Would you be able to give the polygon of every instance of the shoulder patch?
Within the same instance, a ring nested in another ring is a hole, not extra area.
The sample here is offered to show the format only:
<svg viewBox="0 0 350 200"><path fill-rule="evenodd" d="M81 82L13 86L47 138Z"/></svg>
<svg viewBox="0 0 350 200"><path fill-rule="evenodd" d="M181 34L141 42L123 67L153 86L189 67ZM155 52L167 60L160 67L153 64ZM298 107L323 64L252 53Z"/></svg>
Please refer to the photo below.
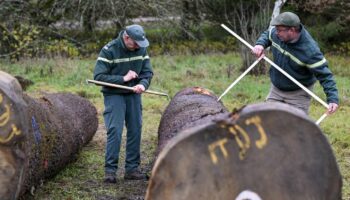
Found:
<svg viewBox="0 0 350 200"><path fill-rule="evenodd" d="M103 49L108 50L109 48L115 44L116 44L116 40L113 40L111 41L103 47Z"/></svg>

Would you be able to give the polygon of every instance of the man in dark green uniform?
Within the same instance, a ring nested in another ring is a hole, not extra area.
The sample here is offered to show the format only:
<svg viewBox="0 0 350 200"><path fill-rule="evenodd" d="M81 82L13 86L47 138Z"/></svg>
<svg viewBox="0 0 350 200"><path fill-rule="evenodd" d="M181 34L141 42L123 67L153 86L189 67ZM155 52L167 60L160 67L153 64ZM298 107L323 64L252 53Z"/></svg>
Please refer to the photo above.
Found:
<svg viewBox="0 0 350 200"><path fill-rule="evenodd" d="M141 93L145 91L150 85L153 73L146 47L150 45L145 36L145 32L141 26L134 24L127 27L119 33L118 39L113 40L103 47L97 60L94 72L94 80L133 87L133 91L108 87L103 87L102 92L104 96L104 101L105 109L103 114L107 133L107 140L105 158L105 177L104 182L109 183L116 183L116 174L118 167L119 154L124 122L127 129L126 156L125 165L125 172L124 179L135 180L147 180L148 176L140 171L139 167L140 163L140 148L142 121L142 114Z"/></svg>
<svg viewBox="0 0 350 200"><path fill-rule="evenodd" d="M290 75L306 87L312 89L314 83L318 80L322 86L327 97L328 107L327 113L332 114L337 110L339 102L337 87L332 74L328 67L328 63L321 52L317 44L305 28L300 22L299 16L291 12L283 12L271 21L271 25L275 27L262 33L251 52L259 57L263 54L265 48L270 47L274 58L274 62ZM311 98L306 92L273 67L270 67L270 77L272 84L267 100L269 102L277 101L289 104L298 108L308 114Z"/></svg>

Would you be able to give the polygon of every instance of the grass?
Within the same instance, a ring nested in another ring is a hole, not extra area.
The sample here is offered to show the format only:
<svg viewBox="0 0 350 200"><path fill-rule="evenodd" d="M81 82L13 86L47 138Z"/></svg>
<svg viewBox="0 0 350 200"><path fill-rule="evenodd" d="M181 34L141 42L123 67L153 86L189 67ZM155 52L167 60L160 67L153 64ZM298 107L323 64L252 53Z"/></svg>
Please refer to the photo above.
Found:
<svg viewBox="0 0 350 200"><path fill-rule="evenodd" d="M98 87L86 84L84 80L92 78L95 60L75 60L57 59L53 60L40 59L36 60L27 60L15 63L8 63L0 60L0 69L14 75L20 75L36 83L26 92L33 96L40 96L41 92L71 92L86 97L93 102L99 113L100 128L94 138L81 152L76 162L70 164L54 178L47 181L35 190L34 195L27 195L25 199L133 199L142 198L147 186L147 182L124 182L121 178L123 174L125 141L124 140L120 160L119 183L115 186L106 186L101 183L103 177L104 147L105 142L102 116L103 108L103 99ZM152 62L155 74L150 89L168 93L170 96L174 96L178 91L186 87L199 86L209 89L219 96L240 73L238 70L242 62L237 54L223 54L188 56L159 56L152 58ZM325 119L321 124L321 128L328 138L336 156L343 178L343 199L350 199L350 137L349 133L350 125L347 120L350 116L350 101L349 58L337 56L329 56L329 61L336 78L341 101L341 105L337 113ZM145 94L143 98L143 115L142 166L146 171L150 172L154 158L157 142L157 130L162 113L169 102L166 98ZM268 76L247 76L222 99L226 107L230 110L249 104L263 101L268 92L270 83ZM313 100L310 110L310 117L316 120L324 111L323 106ZM317 84L314 90L316 94L325 99L322 88Z"/></svg>

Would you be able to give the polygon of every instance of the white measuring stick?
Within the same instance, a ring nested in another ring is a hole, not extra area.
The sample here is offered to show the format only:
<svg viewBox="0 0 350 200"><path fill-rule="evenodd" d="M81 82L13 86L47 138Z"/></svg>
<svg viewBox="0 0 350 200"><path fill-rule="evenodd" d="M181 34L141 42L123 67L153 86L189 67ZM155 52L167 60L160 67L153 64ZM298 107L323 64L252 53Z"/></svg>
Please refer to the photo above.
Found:
<svg viewBox="0 0 350 200"><path fill-rule="evenodd" d="M86 82L89 83L93 83L97 85L103 86L107 86L117 88L124 89L128 90L133 91L133 87L130 87L122 85L114 84L100 81L92 80L87 79ZM169 97L168 94L154 91L148 90L143 91L146 93L158 95L163 96Z"/></svg>
<svg viewBox="0 0 350 200"><path fill-rule="evenodd" d="M233 87L249 72L250 71L260 62L263 57L262 56L260 57L245 71L227 88L218 99L217 101L218 101Z"/></svg>
<svg viewBox="0 0 350 200"><path fill-rule="evenodd" d="M288 78L296 84L306 92L318 101L324 106L327 108L328 108L328 104L325 102L312 92L303 85L300 83L286 72L276 64L267 57L265 56L262 58L268 62L274 67L278 70ZM227 31L233 35L243 43L251 49L253 49L253 46L252 46L242 38L223 24L220 25L227 30Z"/></svg>
<svg viewBox="0 0 350 200"><path fill-rule="evenodd" d="M326 113L324 113L316 122L317 126L318 125L329 115Z"/></svg>

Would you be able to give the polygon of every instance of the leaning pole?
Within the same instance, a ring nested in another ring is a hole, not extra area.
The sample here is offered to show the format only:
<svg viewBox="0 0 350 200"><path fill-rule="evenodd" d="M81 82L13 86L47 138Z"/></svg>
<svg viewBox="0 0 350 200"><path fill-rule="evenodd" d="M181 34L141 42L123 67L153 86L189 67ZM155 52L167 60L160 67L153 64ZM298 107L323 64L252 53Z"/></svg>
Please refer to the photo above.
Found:
<svg viewBox="0 0 350 200"><path fill-rule="evenodd" d="M94 106L87 100L76 95L66 93L46 94L39 98L33 98L23 93L21 87L16 79L7 73L0 71L0 195L1 199L16 199L26 192L34 188L44 180L54 175L70 162L76 159L77 154L81 148L91 140L97 129L98 123L97 112Z"/></svg>
<svg viewBox="0 0 350 200"><path fill-rule="evenodd" d="M264 200L327 199L341 200L342 179L329 142L318 126L300 110L285 104L277 103L264 103L248 105L233 112L226 112L221 102L213 101L213 94L199 91L207 91L204 89L188 88L176 94L169 104L162 117L158 132L159 136L158 157L154 165L146 194L145 200L181 200L200 199L209 200L213 199L230 200Z"/></svg>

